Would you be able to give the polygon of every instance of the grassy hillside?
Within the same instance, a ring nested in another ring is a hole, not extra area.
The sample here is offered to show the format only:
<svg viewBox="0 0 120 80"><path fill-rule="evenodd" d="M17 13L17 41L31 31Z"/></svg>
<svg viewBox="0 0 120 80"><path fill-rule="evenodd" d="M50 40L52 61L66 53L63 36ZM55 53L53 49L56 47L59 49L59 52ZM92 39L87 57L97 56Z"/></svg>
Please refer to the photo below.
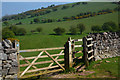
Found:
<svg viewBox="0 0 120 80"><path fill-rule="evenodd" d="M110 3L106 2L89 2L88 4L84 5L82 3L79 5L77 5L73 7L71 6L76 3L66 4L66 5L70 7L66 9L60 9L64 6L60 5L62 6L56 8L59 9L57 11L53 11L47 14L39 16L36 18L43 19L56 19L54 20L59 19L61 19L66 16L67 17L75 16L80 13L91 12L97 12L101 10L109 8L109 9L113 9L118 6L115 4ZM13 24L16 23L20 22L20 21L25 24L29 24L30 22L31 21L35 18L37 17L32 17L34 18L29 18L18 20L10 20L9 22Z"/></svg>
<svg viewBox="0 0 120 80"><path fill-rule="evenodd" d="M91 28L92 25L100 25L100 26L104 23L108 21L113 21L117 23L118 23L118 16L117 14L119 13L110 13L112 14L107 14L94 17L87 18L79 20L68 21L62 22L46 23L42 24L22 25L21 25L17 27L22 27L26 29L28 33L28 35L22 36L17 36L16 39L17 37L20 41L21 45L21 49L34 48L52 47L63 46L67 39L67 38L71 36L73 39L73 37L77 38L81 38L89 32L91 32L90 28ZM78 23L81 23L85 24L86 28L85 33L84 31L84 35L60 35L62 36L56 35L51 35L54 33L53 30L56 27L62 27L66 29L68 33L69 31L69 29L71 25L75 25L75 27ZM40 34L32 34L31 36L30 30L36 29L38 27L40 26L44 29L43 30Z"/></svg>
<svg viewBox="0 0 120 80"><path fill-rule="evenodd" d="M100 26L104 23L110 21L112 21L116 23L117 25L118 21L118 13L116 12L117 13L113 13L102 15L97 16L83 19L69 21L59 22L48 23L38 24L32 24L18 25L18 27L22 27L26 29L29 34L30 32L30 31L37 28L38 27L42 27L43 29L42 34L50 34L54 33L53 30L54 28L58 27L62 27L66 29L68 33L69 29L70 26L75 26L79 23L83 23L86 27L86 32L90 32L91 31L90 28L92 25L100 25Z"/></svg>

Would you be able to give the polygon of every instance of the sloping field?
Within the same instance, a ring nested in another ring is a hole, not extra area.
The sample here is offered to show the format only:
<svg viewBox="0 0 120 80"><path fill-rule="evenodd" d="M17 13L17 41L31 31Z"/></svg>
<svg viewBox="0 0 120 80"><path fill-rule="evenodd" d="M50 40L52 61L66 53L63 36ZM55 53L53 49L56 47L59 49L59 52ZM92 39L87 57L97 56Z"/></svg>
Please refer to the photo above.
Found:
<svg viewBox="0 0 120 80"><path fill-rule="evenodd" d="M109 9L107 8L112 9L113 9L117 7L117 6L118 5L114 4L107 2L88 2L88 4L82 4L82 3L79 5L77 5L73 7L71 6L76 3L66 4L66 5L70 7L66 9L60 9L64 6L62 5L59 7L57 7L58 10L57 11L53 11L50 13L40 16L38 16L37 18L42 19L56 19L54 20L58 19L62 19L63 17L67 17L76 16L77 14L89 12L97 12L104 9ZM31 20L32 22L34 18L36 18L37 17L33 17L33 18L29 18L18 20L12 20L8 22L13 23L17 23L21 21L21 22L25 24L29 24Z"/></svg>
<svg viewBox="0 0 120 80"><path fill-rule="evenodd" d="M92 17L81 19L69 21L59 22L48 23L38 24L30 24L20 25L17 27L22 27L26 29L29 34L30 32L30 31L37 28L38 27L42 27L43 29L42 33L43 35L46 34L53 34L53 32L54 34L53 29L57 27L61 27L65 28L67 32L69 31L69 27L74 26L75 26L79 23L83 23L86 27L86 31L84 32L90 32L91 30L90 29L92 25L100 25L100 26L104 23L110 21L112 21L116 23L117 25L118 21L118 12L114 13L111 13L97 16L93 17Z"/></svg>
<svg viewBox="0 0 120 80"><path fill-rule="evenodd" d="M42 48L47 47L45 48L50 47L55 47L59 46L57 47L63 46L67 39L67 38L71 36L73 39L73 37L77 38L81 38L87 34L87 33L92 31L90 29L92 25L100 25L100 26L104 23L108 21L115 21L113 22L118 23L118 16L117 14L119 13L109 13L111 14L107 14L94 17L87 18L78 20L75 20L62 22L58 23L60 22L47 23L43 24L39 24L25 25L21 25L17 27L22 27L26 29L28 33L28 35L22 36L17 36L16 39L17 37L20 41L21 45L21 49L34 48ZM83 35L60 35L62 36L56 35L51 35L54 34L53 29L57 27L61 27L65 28L68 33L69 31L70 26L75 26L79 23L81 23L85 24L86 28L86 29ZM43 31L39 34L32 34L31 36L30 30L36 29L38 27L42 27L43 29Z"/></svg>

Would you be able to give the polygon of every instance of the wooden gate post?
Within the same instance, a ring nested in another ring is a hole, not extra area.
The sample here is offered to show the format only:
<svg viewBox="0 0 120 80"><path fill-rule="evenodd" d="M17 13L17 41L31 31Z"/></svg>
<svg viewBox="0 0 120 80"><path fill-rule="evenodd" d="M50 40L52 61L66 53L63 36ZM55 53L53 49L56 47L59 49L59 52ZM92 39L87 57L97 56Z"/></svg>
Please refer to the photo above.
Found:
<svg viewBox="0 0 120 80"><path fill-rule="evenodd" d="M68 40L65 45L65 50L64 51L65 53L64 58L65 66L65 70L70 70L70 68L71 68L73 63L72 52L71 40L71 36L69 39L68 37Z"/></svg>
<svg viewBox="0 0 120 80"><path fill-rule="evenodd" d="M17 54L16 52L17 56L18 68L18 73L17 71L18 75L17 73L18 79L20 75L19 76L20 68L19 64L20 66L19 58L19 47L20 49L19 41L16 41L15 39L15 49L17 49Z"/></svg>
<svg viewBox="0 0 120 80"><path fill-rule="evenodd" d="M83 39L83 56L84 62L87 68L89 65L88 57L87 50L87 41L85 36Z"/></svg>

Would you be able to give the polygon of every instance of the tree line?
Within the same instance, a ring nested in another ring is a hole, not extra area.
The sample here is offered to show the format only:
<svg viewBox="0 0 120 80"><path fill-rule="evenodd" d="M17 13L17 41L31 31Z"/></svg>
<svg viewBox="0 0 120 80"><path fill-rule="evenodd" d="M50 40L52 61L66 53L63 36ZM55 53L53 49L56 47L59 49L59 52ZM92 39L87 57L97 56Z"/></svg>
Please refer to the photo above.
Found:
<svg viewBox="0 0 120 80"><path fill-rule="evenodd" d="M105 22L102 26L96 25L91 26L91 30L93 33L106 32L119 32L120 30L120 24L118 27L114 22L110 21L109 22ZM69 30L69 31L71 35L75 35L78 34L78 31L81 35L85 30L86 28L84 24L80 23L78 24L76 25L78 26L71 26ZM66 32L65 28L58 27L52 30L58 35L61 35L65 33Z"/></svg>
<svg viewBox="0 0 120 80"><path fill-rule="evenodd" d="M14 25L11 25L11 26L3 28L2 31L2 35L3 39L12 38L14 38L16 36L22 36L26 35L27 32L26 29L22 28L19 28ZM106 32L119 32L120 30L120 24L117 26L114 22L110 21L109 22L105 22L102 26L96 25L91 26L91 30L93 33ZM77 25L77 26L72 25L72 27L71 25L69 31L71 35L74 35L78 34L79 31L79 34L84 34L82 33L86 30L86 26L84 24L80 23L78 24ZM66 33L66 29L64 28L58 27L54 29L53 28L54 33L58 35L61 35ZM42 27L37 27L36 29L32 30L31 31L32 34L37 33L39 33L43 30Z"/></svg>
<svg viewBox="0 0 120 80"><path fill-rule="evenodd" d="M14 38L16 36L23 36L27 34L27 32L25 28L20 28L14 25L10 25L12 26L8 26L2 29L2 38L5 39L10 38ZM41 27L37 27L35 30L31 30L31 32L32 34L36 32L40 33L42 30L42 28Z"/></svg>

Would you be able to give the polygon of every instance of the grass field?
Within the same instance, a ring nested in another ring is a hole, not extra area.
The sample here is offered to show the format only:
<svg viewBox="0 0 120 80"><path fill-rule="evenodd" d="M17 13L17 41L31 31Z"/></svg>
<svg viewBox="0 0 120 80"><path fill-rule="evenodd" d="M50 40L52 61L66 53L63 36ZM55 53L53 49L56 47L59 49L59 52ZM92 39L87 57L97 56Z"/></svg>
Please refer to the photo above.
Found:
<svg viewBox="0 0 120 80"><path fill-rule="evenodd" d="M119 68L118 70L119 64L119 59L120 57L113 57L115 58L110 58L102 60L97 60L99 61L92 62L88 68L88 70L90 70L97 71L93 74L88 76L89 77L101 77L99 76L103 77L102 76L114 77L118 77ZM108 61L110 62L105 62Z"/></svg>
<svg viewBox="0 0 120 80"><path fill-rule="evenodd" d="M40 48L55 47L59 47L63 46L65 42L66 42L68 37L77 38L81 38L86 35L87 35L87 33L91 32L91 26L94 25L100 25L100 26L105 22L109 21L113 21L117 23L118 23L118 16L117 14L119 13L110 13L112 14L107 14L94 17L88 18L77 20L62 22L58 23L60 22L49 23L41 24L23 25L21 25L17 27L22 27L26 29L27 31L27 35L23 36L16 36L16 39L17 37L20 41L21 47L21 49L25 49ZM69 29L72 25L76 25L75 26L79 23L81 23L85 24L86 28L86 29L83 35L64 35L66 34L62 35L54 35L53 29L57 27L62 27L66 29L67 31L67 33L69 33ZM32 34L31 36L30 30L36 29L38 27L42 27L43 29L43 31L39 34Z"/></svg>

